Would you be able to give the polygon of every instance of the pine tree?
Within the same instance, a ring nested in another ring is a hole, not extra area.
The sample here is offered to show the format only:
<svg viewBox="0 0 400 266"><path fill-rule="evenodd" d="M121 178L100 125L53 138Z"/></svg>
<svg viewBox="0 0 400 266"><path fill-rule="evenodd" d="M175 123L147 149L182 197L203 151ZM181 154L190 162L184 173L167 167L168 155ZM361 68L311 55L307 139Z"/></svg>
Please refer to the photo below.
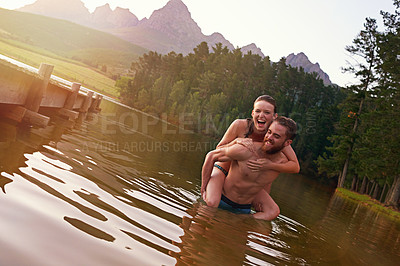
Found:
<svg viewBox="0 0 400 266"><path fill-rule="evenodd" d="M400 0L394 0L395 10L394 15L387 12L381 12L384 20L386 31L380 35L378 41L380 58L382 58L382 63L380 67L381 75L383 77L380 81L380 90L377 96L382 114L382 122L384 125L383 131L386 139L385 146L386 158L385 173L387 177L384 181L389 181L391 185L385 201L385 205L393 206L399 209L400 189L400 144L398 140L400 137L400 127L399 123L400 115L400 95L399 95L400 81Z"/></svg>
<svg viewBox="0 0 400 266"><path fill-rule="evenodd" d="M343 140L345 142L340 144L348 145L342 169L338 181L338 187L343 187L348 172L353 151L358 135L358 129L360 122L360 117L363 111L364 103L376 84L376 69L378 64L377 43L376 39L378 34L376 20L368 17L364 25L365 29L361 31L357 37L353 41L353 46L347 46L346 49L351 55L359 57L363 62L347 68L345 70L353 73L359 79L360 83L359 85L349 88L350 90L348 101L353 101L355 97L358 102L357 110L349 110L349 116L355 119L349 132L344 133Z"/></svg>

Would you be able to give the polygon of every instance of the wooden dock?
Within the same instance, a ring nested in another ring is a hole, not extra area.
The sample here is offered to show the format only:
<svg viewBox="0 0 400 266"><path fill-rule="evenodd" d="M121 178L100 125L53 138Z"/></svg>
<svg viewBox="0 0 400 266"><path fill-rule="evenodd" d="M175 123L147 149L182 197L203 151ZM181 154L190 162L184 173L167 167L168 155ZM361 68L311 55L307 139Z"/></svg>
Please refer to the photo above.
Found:
<svg viewBox="0 0 400 266"><path fill-rule="evenodd" d="M45 128L49 124L50 118L50 114L56 114L71 121L79 120L82 121L88 113L96 113L100 111L99 106L103 96L92 91L85 91L81 90L81 83L72 83L71 87L51 79L51 75L54 67L52 65L42 64L36 73L14 65L1 59L0 61L0 116L9 119L18 123L24 123Z"/></svg>

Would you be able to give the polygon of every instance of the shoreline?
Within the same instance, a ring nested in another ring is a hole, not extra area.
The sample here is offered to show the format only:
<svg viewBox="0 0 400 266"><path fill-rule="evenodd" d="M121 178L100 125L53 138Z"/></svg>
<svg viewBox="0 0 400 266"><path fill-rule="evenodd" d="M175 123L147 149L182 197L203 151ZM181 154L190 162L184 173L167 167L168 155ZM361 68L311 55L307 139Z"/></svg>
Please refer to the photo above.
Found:
<svg viewBox="0 0 400 266"><path fill-rule="evenodd" d="M372 198L368 195L364 194L360 194L356 192L343 188L336 188L335 192L338 196L355 201L364 205L365 206L369 207L369 208L378 212L386 215L390 218L400 222L400 211L398 211L390 207L385 206L385 205L377 200Z"/></svg>

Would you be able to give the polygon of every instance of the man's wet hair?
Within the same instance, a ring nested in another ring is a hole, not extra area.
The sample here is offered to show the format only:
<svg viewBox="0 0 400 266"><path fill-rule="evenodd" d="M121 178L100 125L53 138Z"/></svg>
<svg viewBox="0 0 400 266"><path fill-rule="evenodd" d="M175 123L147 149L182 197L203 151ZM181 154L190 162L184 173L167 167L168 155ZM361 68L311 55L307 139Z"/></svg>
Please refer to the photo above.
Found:
<svg viewBox="0 0 400 266"><path fill-rule="evenodd" d="M297 130L297 126L295 121L289 118L282 116L278 116L273 122L279 123L281 125L285 127L286 127L286 135L287 139L293 140L295 138Z"/></svg>

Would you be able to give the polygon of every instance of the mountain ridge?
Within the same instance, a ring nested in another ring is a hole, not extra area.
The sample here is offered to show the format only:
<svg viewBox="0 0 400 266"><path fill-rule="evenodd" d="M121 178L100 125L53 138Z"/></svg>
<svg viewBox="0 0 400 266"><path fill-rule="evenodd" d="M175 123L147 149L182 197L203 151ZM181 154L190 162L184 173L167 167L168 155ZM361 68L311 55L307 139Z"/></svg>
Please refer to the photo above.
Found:
<svg viewBox="0 0 400 266"><path fill-rule="evenodd" d="M132 13L127 8L116 7L114 11L111 9L108 3L104 5L97 7L91 15L87 26L91 26L98 29L111 28L130 27L135 26L139 23L139 19Z"/></svg>
<svg viewBox="0 0 400 266"><path fill-rule="evenodd" d="M185 4L180 0L171 0L163 7L153 11L149 18L144 18L140 20L128 9L117 7L112 11L109 4L97 7L91 14L81 0L38 0L33 3L15 10L19 11L33 13L68 20L83 25L111 33L140 46L147 45L151 42L146 36L132 37L132 33L144 32L149 29L152 31L149 35L154 37L154 31L159 31L161 35L158 39L167 39L167 43L162 43L158 46L154 44L144 48L152 49L164 54L170 52L172 48L176 53L182 53L186 54L192 51L200 42L205 41L209 44L210 48L220 41L225 46L232 50L236 48L220 33L214 33L210 35L204 35L201 31L201 29L192 18L190 12ZM256 49L251 53L259 55L260 49ZM141 29L131 29L138 26ZM70 9L72 5L76 11ZM247 47L246 52L250 50ZM64 11L61 14L60 10Z"/></svg>
<svg viewBox="0 0 400 266"><path fill-rule="evenodd" d="M120 38L135 44L160 53L166 54L172 51L178 53L187 54L193 51L196 46L203 41L207 42L210 48L219 43L231 50L235 49L234 45L227 40L221 33L216 32L210 35L204 35L198 25L192 18L189 10L182 0L169 0L166 5L159 9L153 11L149 18L144 18L140 21L129 9L117 7L113 11L108 3L102 6L97 7L91 14L81 0L38 0L34 3L16 10L20 11L34 13L64 19L93 28L110 33ZM297 55L291 54L286 57L286 64L295 67L302 67L307 72L316 72L326 85L332 84L328 76L320 67L318 63L314 64L310 62L303 52ZM240 48L243 54L250 52L265 57L262 51L253 43ZM60 14L59 9L65 11ZM75 12L71 7L76 8Z"/></svg>
<svg viewBox="0 0 400 266"><path fill-rule="evenodd" d="M328 75L329 74L324 73L320 67L319 63L311 63L306 55L302 52L299 53L295 55L294 53L289 54L286 58L286 64L296 68L302 67L306 73L312 73L314 72L318 74L318 75L322 80L325 85L329 85L332 84L332 83Z"/></svg>

